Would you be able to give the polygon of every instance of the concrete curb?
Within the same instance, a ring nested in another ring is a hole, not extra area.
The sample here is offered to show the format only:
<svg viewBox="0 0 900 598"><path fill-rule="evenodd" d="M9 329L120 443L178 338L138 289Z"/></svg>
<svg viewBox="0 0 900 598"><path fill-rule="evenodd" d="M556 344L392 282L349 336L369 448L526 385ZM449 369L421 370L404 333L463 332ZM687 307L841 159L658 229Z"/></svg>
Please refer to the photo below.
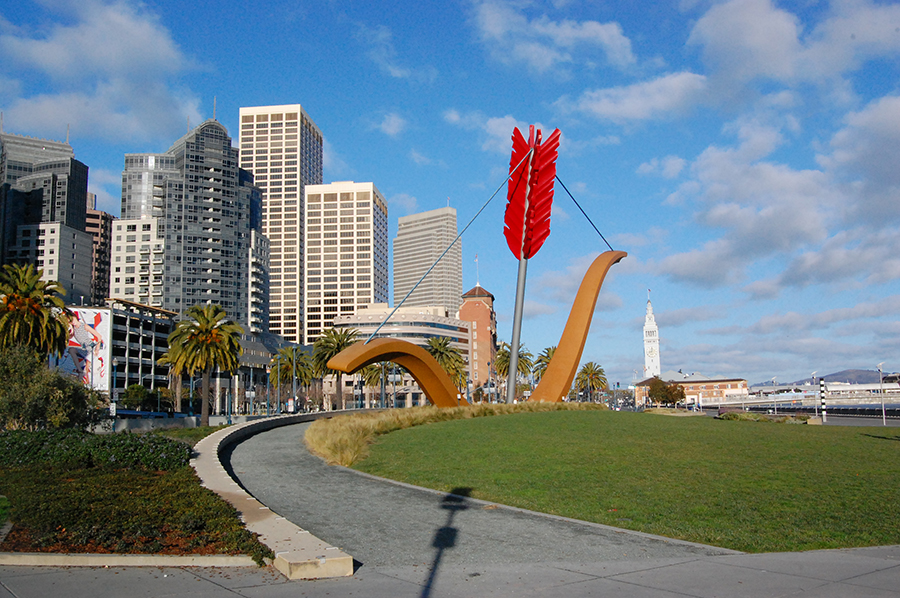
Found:
<svg viewBox="0 0 900 598"><path fill-rule="evenodd" d="M102 554L88 554L28 553L0 553L0 565L71 567L133 567L137 566L148 567L253 567L257 564L248 556L211 555Z"/></svg>
<svg viewBox="0 0 900 598"><path fill-rule="evenodd" d="M203 486L213 491L234 506L249 531L259 534L259 539L276 554L273 565L289 579L310 579L349 576L354 572L353 557L326 543L272 511L248 493L230 476L221 462L220 455L227 447L255 434L278 427L311 421L325 417L333 417L334 413L325 412L316 414L288 415L240 424L226 428L203 439L194 448L196 456L191 462Z"/></svg>

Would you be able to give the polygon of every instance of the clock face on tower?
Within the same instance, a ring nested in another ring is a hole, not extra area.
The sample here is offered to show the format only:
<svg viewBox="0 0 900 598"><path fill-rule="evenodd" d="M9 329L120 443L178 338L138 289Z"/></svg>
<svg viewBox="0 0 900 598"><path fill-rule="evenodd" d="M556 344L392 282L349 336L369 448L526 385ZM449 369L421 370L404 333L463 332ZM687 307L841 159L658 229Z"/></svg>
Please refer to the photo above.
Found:
<svg viewBox="0 0 900 598"><path fill-rule="evenodd" d="M648 356L650 357L654 357L657 355L657 351L655 347L650 347L647 352Z"/></svg>

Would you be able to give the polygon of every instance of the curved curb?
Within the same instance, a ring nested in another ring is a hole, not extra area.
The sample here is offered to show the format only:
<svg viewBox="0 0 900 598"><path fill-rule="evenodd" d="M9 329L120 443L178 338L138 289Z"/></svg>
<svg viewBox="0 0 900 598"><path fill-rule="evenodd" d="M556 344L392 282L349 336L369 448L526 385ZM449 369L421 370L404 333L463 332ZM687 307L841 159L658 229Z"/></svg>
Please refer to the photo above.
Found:
<svg viewBox="0 0 900 598"><path fill-rule="evenodd" d="M353 557L328 544L283 517L279 516L243 489L229 474L221 463L220 455L227 447L258 433L275 428L335 416L335 411L313 414L289 415L248 422L223 429L201 440L194 448L196 455L191 462L203 486L215 492L235 508L248 530L259 535L259 540L275 552L274 567L290 579L310 579L349 576L353 574Z"/></svg>

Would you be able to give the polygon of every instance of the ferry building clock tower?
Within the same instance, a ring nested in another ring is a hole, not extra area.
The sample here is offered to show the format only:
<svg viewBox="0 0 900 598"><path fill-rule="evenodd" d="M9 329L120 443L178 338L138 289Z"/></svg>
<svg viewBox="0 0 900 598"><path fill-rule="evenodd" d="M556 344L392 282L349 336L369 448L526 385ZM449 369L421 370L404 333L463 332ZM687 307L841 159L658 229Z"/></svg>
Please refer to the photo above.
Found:
<svg viewBox="0 0 900 598"><path fill-rule="evenodd" d="M654 317L652 305L650 301L648 291L648 298L646 312L645 324L643 328L644 338L644 354L645 358L644 373L644 379L660 375L661 371L660 361L658 328Z"/></svg>

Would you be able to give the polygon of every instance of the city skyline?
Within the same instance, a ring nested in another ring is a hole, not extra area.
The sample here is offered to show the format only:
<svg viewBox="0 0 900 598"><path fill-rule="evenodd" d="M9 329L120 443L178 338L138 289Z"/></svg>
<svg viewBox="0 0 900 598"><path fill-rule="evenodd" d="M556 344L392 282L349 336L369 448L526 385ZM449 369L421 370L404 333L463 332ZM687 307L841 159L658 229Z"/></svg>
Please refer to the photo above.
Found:
<svg viewBox="0 0 900 598"><path fill-rule="evenodd" d="M301 103L323 133L324 181L374 180L390 205L389 239L396 236L397 217L452 205L462 229L499 186L508 170L511 128L536 123L546 131L562 129L558 175L613 247L630 255L610 271L582 360L602 363L611 382L627 383L643 363L641 330L648 287L652 289L665 367L749 379L802 379L815 370L897 369L900 298L899 203L900 117L900 6L863 0L797 5L760 0L682 2L635 11L632 3L466 1L433 5L273 5L208 30L195 27L207 18L206 7L159 0L139 7L91 0L77 4L25 2L0 12L0 102L5 132L59 140L70 136L78 160L90 166L90 191L98 194L99 208L118 215L121 160L126 152L164 152L172 138L214 116L236 137L240 107ZM604 244L561 186L557 184L550 238L529 266L523 341L534 354L557 342L581 276ZM509 340L517 270L502 237L503 189L462 238L463 289L476 285L475 254L481 282L495 296L500 340ZM241 40L229 52L224 40Z"/></svg>

